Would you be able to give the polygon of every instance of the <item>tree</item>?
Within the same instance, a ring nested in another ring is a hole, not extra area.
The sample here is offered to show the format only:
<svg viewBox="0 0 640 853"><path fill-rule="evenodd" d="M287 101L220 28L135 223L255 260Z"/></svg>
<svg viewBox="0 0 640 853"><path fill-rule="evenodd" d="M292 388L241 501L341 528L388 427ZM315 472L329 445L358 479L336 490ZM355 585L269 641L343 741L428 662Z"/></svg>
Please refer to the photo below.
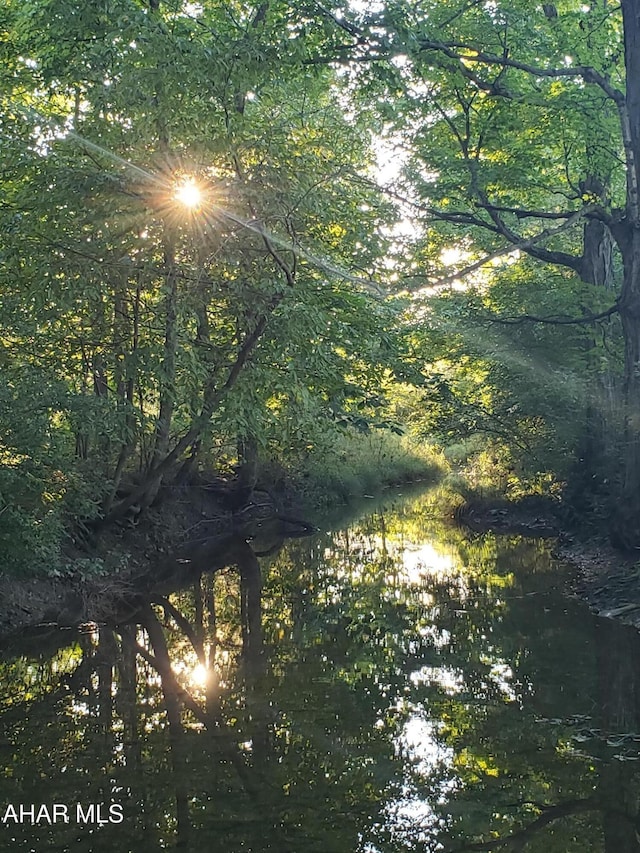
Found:
<svg viewBox="0 0 640 853"><path fill-rule="evenodd" d="M619 314L624 342L624 364L622 393L623 435L611 437L617 455L612 529L618 543L631 547L640 543L640 369L640 253L638 192L640 129L639 21L637 2L627 0L617 9L606 3L560 3L553 12L526 4L388 3L382 11L349 17L350 36L342 29L346 44L334 57L355 67L367 93L376 92L381 108L411 150L408 190L431 230L432 250L456 242L467 256L448 277L466 277L490 261L518 251L544 265L564 269L586 282L612 288L610 305L602 312L586 311L549 321L589 323ZM433 253L431 269L424 270L426 283L439 280ZM399 106L390 101L393 93L400 97Z"/></svg>
<svg viewBox="0 0 640 853"><path fill-rule="evenodd" d="M48 406L45 421L64 449L59 465L71 514L113 521L153 500L161 485L187 463L227 443L269 442L273 422L306 405L308 425L323 417L327 424L367 399L389 351L390 337L384 332L393 314L368 284L379 270L385 241L378 237L382 216L390 211L371 187L354 190L349 175L369 168L369 117L345 116L340 100L341 82L333 71L306 62L326 31L310 32L304 12L287 5L219 4L200 9L185 3L110 0L81 9L65 0L44 0L25 6L10 2L3 10L7 118L2 127L6 153L0 226L7 246L2 260L7 302L0 321L10 370L35 372L42 384L58 381L63 399ZM175 196L183 181L197 183L204 199L188 212ZM73 505L74 480L87 485L85 499ZM137 472L137 485L123 494L123 480ZM29 440L10 449L31 457Z"/></svg>

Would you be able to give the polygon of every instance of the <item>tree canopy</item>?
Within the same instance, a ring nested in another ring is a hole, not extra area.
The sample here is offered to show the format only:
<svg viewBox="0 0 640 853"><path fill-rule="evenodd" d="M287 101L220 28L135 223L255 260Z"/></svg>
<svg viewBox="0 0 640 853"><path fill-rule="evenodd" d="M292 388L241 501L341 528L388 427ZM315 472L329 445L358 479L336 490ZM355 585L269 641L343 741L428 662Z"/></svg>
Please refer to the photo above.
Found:
<svg viewBox="0 0 640 853"><path fill-rule="evenodd" d="M104 3L82 10L61 1L30 4L8 4L3 13L10 63L5 67L3 249L3 362L8 380L3 411L7 490L28 472L34 494L19 506L21 519L31 499L33 513L47 518L51 478L67 497L63 512L88 518L114 518L153 499L163 480L173 477L186 456L227 453L238 439L277 444L285 451L330 424L371 412L382 374L393 359L393 305L381 295L385 241L382 225L395 215L378 191L351 179L372 169L371 117L345 109L344 84L332 69L308 61L325 36L285 3L267 8L227 4L209 8L179 4ZM121 498L119 485L129 469L138 469L140 488ZM184 182L197 194L191 199L179 193ZM31 419L35 389L38 397L37 420Z"/></svg>
<svg viewBox="0 0 640 853"><path fill-rule="evenodd" d="M334 430L392 427L445 443L478 439L536 489L550 483L566 496L589 495L588 508L608 520L618 543L634 546L640 497L640 370L640 255L637 169L640 161L640 75L636 73L638 28L634 3L462 3L300 4L109 0L80 8L63 0L10 1L1 10L3 195L0 211L2 300L2 536L40 550L75 519L102 525L143 509L189 465L252 464L253 458L300 453Z"/></svg>

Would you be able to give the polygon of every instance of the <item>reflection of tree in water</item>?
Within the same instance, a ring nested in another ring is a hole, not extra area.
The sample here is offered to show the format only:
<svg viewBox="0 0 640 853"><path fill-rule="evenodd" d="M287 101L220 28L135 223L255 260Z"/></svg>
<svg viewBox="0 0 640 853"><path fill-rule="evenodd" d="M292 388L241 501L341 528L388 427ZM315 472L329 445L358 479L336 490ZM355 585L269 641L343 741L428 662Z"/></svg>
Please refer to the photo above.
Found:
<svg viewBox="0 0 640 853"><path fill-rule="evenodd" d="M89 802L125 802L126 823L83 834L75 827L26 828L16 849L125 850L177 846L190 850L391 853L444 850L602 851L636 852L637 763L616 761L602 740L571 737L583 731L637 732L637 675L630 635L622 637L617 626L600 625L596 644L584 612L554 592L555 572L543 547L517 539L471 538L436 521L428 503L417 501L368 515L345 531L294 541L262 563L264 589L257 554L276 550L266 534L250 544L238 536L211 560L219 570L211 575L192 562L161 576L157 590L132 622L84 636L38 663L20 658L4 665L4 800L30 802L76 802L78 789Z"/></svg>
<svg viewBox="0 0 640 853"><path fill-rule="evenodd" d="M615 748L618 754L615 760L603 760L598 787L598 799L603 812L603 825L606 853L640 853L640 779L636 769L640 754L640 643L638 632L630 627L617 624L607 619L600 619L597 626L599 686L603 733L607 743Z"/></svg>
<svg viewBox="0 0 640 853"><path fill-rule="evenodd" d="M396 734L420 732L421 741L410 745L403 783L386 789L386 818L368 834L375 849L434 850L434 833L449 850L534 849L601 850L600 802L591 797L595 775L592 761L563 746L571 727L547 718L592 714L595 691L592 650L583 648L592 628L584 612L575 613L582 629L563 635L571 605L553 592L553 572L543 548L516 539L499 541L490 536L468 541L456 530L426 530L409 510L409 524L421 529L416 541L435 540L441 552L423 577L407 583L407 560L393 553L407 544L407 525L397 516L351 529L349 539L335 540L322 561L330 569L301 578L297 613L308 611L310 590L323 605L327 629L361 637L360 659L351 661L351 678L374 672L373 690L380 693L380 717ZM454 552L466 569L446 572L447 556ZM346 662L335 657L333 663L347 672ZM391 668L387 665L390 649L396 651Z"/></svg>

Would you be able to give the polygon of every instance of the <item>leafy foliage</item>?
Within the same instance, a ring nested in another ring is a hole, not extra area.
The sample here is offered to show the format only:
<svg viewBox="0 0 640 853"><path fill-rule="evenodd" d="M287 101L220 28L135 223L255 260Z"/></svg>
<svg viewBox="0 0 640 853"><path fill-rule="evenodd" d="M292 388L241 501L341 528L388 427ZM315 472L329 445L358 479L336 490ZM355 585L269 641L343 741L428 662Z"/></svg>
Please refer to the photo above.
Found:
<svg viewBox="0 0 640 853"><path fill-rule="evenodd" d="M307 26L306 12L278 2L265 9L231 3L202 8L175 2L148 5L115 0L81 9L62 0L8 5L3 10L7 77L2 209L4 303L0 320L6 376L15 376L15 392L6 396L5 450L8 479L18 463L36 471L40 490L32 518L55 517L58 529L41 534L53 548L65 518L99 518L118 508L118 488L136 470L145 490L136 500L152 500L161 477L171 478L184 452L204 454L215 464L217 451L248 435L282 455L308 441L309 434L377 416L364 402L373 398L395 349L391 326L398 311L377 292L386 242L381 226L395 214L375 189L351 179L372 166L368 118L344 113L345 85L333 71L308 62L327 34ZM175 197L178 182L192 179L202 192L202 203L187 211ZM49 435L56 461L41 461L40 439ZM52 492L50 471L59 469L64 488ZM14 441L12 420L26 424Z"/></svg>

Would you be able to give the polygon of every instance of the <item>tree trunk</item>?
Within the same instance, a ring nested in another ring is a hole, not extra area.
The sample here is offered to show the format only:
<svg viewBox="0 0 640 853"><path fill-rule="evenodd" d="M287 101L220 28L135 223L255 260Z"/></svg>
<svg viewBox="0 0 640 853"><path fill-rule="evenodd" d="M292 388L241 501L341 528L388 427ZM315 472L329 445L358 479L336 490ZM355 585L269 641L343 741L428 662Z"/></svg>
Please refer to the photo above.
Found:
<svg viewBox="0 0 640 853"><path fill-rule="evenodd" d="M229 501L230 507L233 511L239 510L249 502L257 483L258 461L258 447L256 439L250 435L239 438L237 443L238 451L238 468L234 492Z"/></svg>
<svg viewBox="0 0 640 853"><path fill-rule="evenodd" d="M577 448L577 466L570 476L567 499L572 510L579 518L606 517L610 487L607 473L616 457L616 449L619 445L619 420L616 416L616 407L613 403L614 378L610 370L601 365L601 351L597 347L598 330L593 328L590 333L586 330L583 344L585 361L589 374L584 415L584 430ZM578 272L583 282L612 291L615 287L614 264L614 238L608 226L599 220L593 219L586 222L583 229L583 249ZM584 192L597 192L603 204L607 203L605 182L591 176L580 183Z"/></svg>
<svg viewBox="0 0 640 853"><path fill-rule="evenodd" d="M136 446L135 430L135 419L133 415L133 403L134 381L130 366L127 366L127 356L136 352L138 340L137 317L138 309L135 304L131 307L128 298L130 258L121 259L122 270L116 279L114 294L113 337L113 384L116 391L117 404L123 417L124 435L113 474L110 491L105 500L103 507L104 514L109 514L121 482L127 463ZM139 287L135 298L139 300Z"/></svg>
<svg viewBox="0 0 640 853"><path fill-rule="evenodd" d="M613 259L614 241L611 233L606 224L595 219L587 222L584 228L583 237L583 255L581 261L581 277L583 281L612 290L615 286Z"/></svg>
<svg viewBox="0 0 640 853"><path fill-rule="evenodd" d="M152 471L168 456L172 421L175 403L175 388L178 333L178 278L174 242L170 235L165 237L164 259L165 289L164 309L165 323L165 336L160 381L159 413L157 422L153 457L149 467ZM160 471L156 476L150 478L145 492L140 501L140 510L149 506L157 496L165 473Z"/></svg>
<svg viewBox="0 0 640 853"><path fill-rule="evenodd" d="M175 380L177 345L177 337L178 279L173 241L170 238L166 240L164 256L165 270L165 298L164 303L165 325L165 335L160 393L159 414L157 426L154 459L154 465L167 454L175 400Z"/></svg>
<svg viewBox="0 0 640 853"><path fill-rule="evenodd" d="M612 538L615 544L635 549L640 547L640 215L639 211L640 159L640 0L622 0L626 81L624 104L619 104L627 170L626 181L627 196L624 217L613 229L615 238L621 252L623 264L623 282L618 304L623 331L625 351L624 364L624 440L622 449L620 498L612 520Z"/></svg>
<svg viewBox="0 0 640 853"><path fill-rule="evenodd" d="M624 385L623 390L624 424L620 478L621 482L620 495L612 518L612 539L614 544L629 549L640 548L640 230L628 227L627 239L619 242L623 257L624 276L619 305L624 341Z"/></svg>

